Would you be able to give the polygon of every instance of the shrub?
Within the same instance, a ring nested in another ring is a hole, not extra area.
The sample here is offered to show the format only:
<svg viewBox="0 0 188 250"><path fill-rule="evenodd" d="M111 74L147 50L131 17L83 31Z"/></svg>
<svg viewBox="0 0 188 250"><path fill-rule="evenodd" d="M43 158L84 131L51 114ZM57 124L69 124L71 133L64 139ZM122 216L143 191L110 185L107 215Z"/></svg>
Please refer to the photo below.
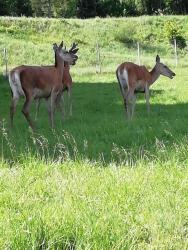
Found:
<svg viewBox="0 0 188 250"><path fill-rule="evenodd" d="M177 47L181 49L183 49L187 46L186 41L184 37L180 35L178 35L174 38L176 39ZM171 39L170 42L172 44L174 44L174 39Z"/></svg>
<svg viewBox="0 0 188 250"><path fill-rule="evenodd" d="M135 46L134 45L136 42L137 41L136 37L137 31L136 26L133 22L131 25L131 22L128 26L124 27L123 27L120 29L118 31L115 35L115 40L117 40L117 41L125 44L129 47Z"/></svg>
<svg viewBox="0 0 188 250"><path fill-rule="evenodd" d="M174 39L176 39L177 45L180 49L184 49L186 46L186 41L184 37L183 37L181 33L182 33L181 27L180 27L176 21L173 21L171 20L165 23L165 34L170 43L170 44L174 44Z"/></svg>

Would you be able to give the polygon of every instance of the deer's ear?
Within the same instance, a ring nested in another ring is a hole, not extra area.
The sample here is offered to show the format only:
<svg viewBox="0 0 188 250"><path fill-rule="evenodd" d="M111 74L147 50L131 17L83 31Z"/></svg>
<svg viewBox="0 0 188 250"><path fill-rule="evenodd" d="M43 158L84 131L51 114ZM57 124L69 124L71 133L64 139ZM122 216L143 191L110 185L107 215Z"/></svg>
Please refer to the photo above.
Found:
<svg viewBox="0 0 188 250"><path fill-rule="evenodd" d="M59 49L62 49L63 45L63 41L62 41L59 46Z"/></svg>
<svg viewBox="0 0 188 250"><path fill-rule="evenodd" d="M53 45L53 49L55 52L58 48L57 44L55 42Z"/></svg>
<svg viewBox="0 0 188 250"><path fill-rule="evenodd" d="M159 63L160 63L160 58L158 54L156 57L156 62Z"/></svg>

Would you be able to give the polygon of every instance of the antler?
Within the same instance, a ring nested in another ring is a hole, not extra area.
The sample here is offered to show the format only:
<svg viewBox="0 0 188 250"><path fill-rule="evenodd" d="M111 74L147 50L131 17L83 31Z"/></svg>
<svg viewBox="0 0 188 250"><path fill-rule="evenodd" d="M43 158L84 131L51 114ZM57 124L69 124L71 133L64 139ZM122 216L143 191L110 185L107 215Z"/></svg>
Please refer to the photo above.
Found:
<svg viewBox="0 0 188 250"><path fill-rule="evenodd" d="M60 50L63 46L63 41L62 41L59 46L59 48Z"/></svg>
<svg viewBox="0 0 188 250"><path fill-rule="evenodd" d="M78 45L74 42L72 45L72 46L69 51L71 53L76 54L79 49L80 48L76 48L77 46Z"/></svg>

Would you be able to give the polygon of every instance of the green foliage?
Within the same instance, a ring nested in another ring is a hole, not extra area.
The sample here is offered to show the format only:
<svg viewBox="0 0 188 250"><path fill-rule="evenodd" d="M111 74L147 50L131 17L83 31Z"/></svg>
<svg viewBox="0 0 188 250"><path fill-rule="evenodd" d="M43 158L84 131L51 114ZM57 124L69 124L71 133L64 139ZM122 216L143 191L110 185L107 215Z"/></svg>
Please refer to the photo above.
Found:
<svg viewBox="0 0 188 250"><path fill-rule="evenodd" d="M167 38L171 44L174 44L174 39L176 39L177 43L177 45L180 49L184 49L186 46L186 41L185 39L182 35L182 30L180 26L176 21L172 20L165 22L165 34Z"/></svg>
<svg viewBox="0 0 188 250"><path fill-rule="evenodd" d="M1 5L0 12L0 16L6 15L15 16L22 16L20 15L31 16L32 14L32 12L30 0L0 0L0 7Z"/></svg>
<svg viewBox="0 0 188 250"><path fill-rule="evenodd" d="M177 35L176 38L177 46L181 49L182 49L186 48L187 44L185 38L181 35Z"/></svg>
<svg viewBox="0 0 188 250"><path fill-rule="evenodd" d="M180 28L177 22L175 21L170 20L166 22L165 25L165 33L168 39L170 40L175 39L179 34L180 36Z"/></svg>
<svg viewBox="0 0 188 250"><path fill-rule="evenodd" d="M139 30L136 28L139 26L135 25L135 22L130 22L129 25L119 27L116 32L115 37L116 40L118 41L126 44L126 46L130 47L134 46L134 42L135 44L137 40L138 42L138 34Z"/></svg>
<svg viewBox="0 0 188 250"><path fill-rule="evenodd" d="M164 14L184 14L188 13L188 2L181 0L177 1L171 0L117 0L116 1L112 0L0 0L0 15L8 15L19 16L23 15L28 16L60 17L73 17L88 18L98 16L102 17L113 16L137 16L141 15Z"/></svg>
<svg viewBox="0 0 188 250"><path fill-rule="evenodd" d="M52 5L53 12L53 16L56 17L66 17L64 18L76 17L77 15L77 10L78 0L62 0L64 1L53 0L53 7Z"/></svg>
<svg viewBox="0 0 188 250"><path fill-rule="evenodd" d="M128 56L129 60L135 59L136 55L135 49L137 41L140 41L141 53L151 54L161 53L169 56L174 52L172 47L164 35L164 30L165 22L172 19L171 17L145 17L134 18L110 18L102 19L98 18L85 20L73 19L69 20L65 19L33 18L20 18L4 17L0 18L0 35L1 39L0 46L1 51L6 46L9 52L9 65L24 64L44 64L53 61L51 58L52 53L51 46L54 42L59 42L62 38L69 47L74 40L80 47L80 56L79 65L85 73L87 67L89 71L95 71L96 59L96 43L99 42L101 49L102 64L106 67L112 63L117 64L120 62L119 54ZM186 17L175 18L182 24L182 34L188 41L188 22ZM182 55L186 56L186 51L182 50L177 52ZM42 55L38 57L39 50L42 51ZM15 53L17 55L17 59L15 62ZM87 66L85 69L85 62L87 61ZM0 63L3 63L1 59L0 58Z"/></svg>

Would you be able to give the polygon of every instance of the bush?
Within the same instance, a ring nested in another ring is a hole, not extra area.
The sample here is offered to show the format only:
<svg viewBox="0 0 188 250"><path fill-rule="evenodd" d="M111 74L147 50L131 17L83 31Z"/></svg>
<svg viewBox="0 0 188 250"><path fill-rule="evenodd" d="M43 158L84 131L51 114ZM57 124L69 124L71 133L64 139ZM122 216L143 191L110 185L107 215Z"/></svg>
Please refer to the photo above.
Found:
<svg viewBox="0 0 188 250"><path fill-rule="evenodd" d="M183 49L187 46L186 41L184 37L180 35L178 35L174 38L176 39L176 43L178 48ZM174 44L174 39L171 39L170 42L172 44Z"/></svg>
<svg viewBox="0 0 188 250"><path fill-rule="evenodd" d="M115 35L115 40L117 40L119 42L123 43L127 45L127 47L134 47L134 43L135 45L137 40L136 36L137 34L137 29L135 24L133 23L131 23L125 27L120 28Z"/></svg>
<svg viewBox="0 0 188 250"><path fill-rule="evenodd" d="M176 39L177 45L178 48L183 49L186 47L186 41L184 37L183 37L181 33L182 33L181 27L178 24L175 20L173 21L171 20L165 23L165 34L171 45L172 44L173 46L174 42L174 39Z"/></svg>

